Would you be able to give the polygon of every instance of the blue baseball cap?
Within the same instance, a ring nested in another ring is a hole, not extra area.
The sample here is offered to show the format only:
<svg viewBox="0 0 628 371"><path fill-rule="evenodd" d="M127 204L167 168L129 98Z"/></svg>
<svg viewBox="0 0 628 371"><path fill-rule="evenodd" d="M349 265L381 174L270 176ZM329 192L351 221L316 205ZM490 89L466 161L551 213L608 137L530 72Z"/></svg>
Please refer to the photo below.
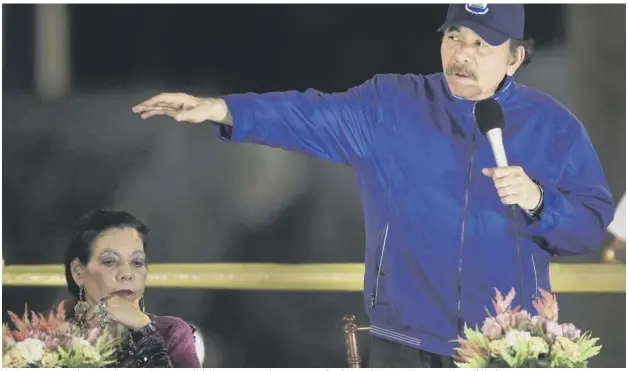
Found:
<svg viewBox="0 0 628 371"><path fill-rule="evenodd" d="M451 27L466 27L472 30L476 33L489 44L495 46L502 44L511 38L521 40L524 36L525 13L523 4L450 4L445 22L438 30L441 32Z"/></svg>

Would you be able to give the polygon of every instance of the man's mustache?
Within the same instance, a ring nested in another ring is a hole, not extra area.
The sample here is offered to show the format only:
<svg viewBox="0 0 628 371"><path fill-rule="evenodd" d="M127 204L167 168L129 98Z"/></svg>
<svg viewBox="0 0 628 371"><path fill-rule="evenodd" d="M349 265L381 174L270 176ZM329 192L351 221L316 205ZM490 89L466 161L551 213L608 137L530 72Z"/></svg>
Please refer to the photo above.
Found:
<svg viewBox="0 0 628 371"><path fill-rule="evenodd" d="M452 75L461 74L473 79L475 79L475 74L471 71L464 67L464 65L451 65L446 68L445 72L446 74L451 76Z"/></svg>

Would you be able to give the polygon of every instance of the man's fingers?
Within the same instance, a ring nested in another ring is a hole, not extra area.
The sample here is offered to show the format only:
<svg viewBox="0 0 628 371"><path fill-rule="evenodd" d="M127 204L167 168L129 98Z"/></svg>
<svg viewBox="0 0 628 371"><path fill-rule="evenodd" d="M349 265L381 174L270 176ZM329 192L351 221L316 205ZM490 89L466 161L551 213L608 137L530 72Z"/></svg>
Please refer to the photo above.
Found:
<svg viewBox="0 0 628 371"><path fill-rule="evenodd" d="M153 105L145 105L141 104L134 107L132 109L134 113L140 113L152 110L159 109L169 109L173 110L178 109L183 109L184 105L180 103L179 104L169 103L157 103Z"/></svg>
<svg viewBox="0 0 628 371"><path fill-rule="evenodd" d="M500 197L513 196L518 194L520 189L520 187L514 186L507 186L498 189L498 194Z"/></svg>
<svg viewBox="0 0 628 371"><path fill-rule="evenodd" d="M142 103L142 104L137 105L132 108L133 112L138 113L149 110L163 108L170 109L174 109L182 106L181 104L177 106L173 104L167 103L157 103L153 105L146 105Z"/></svg>
<svg viewBox="0 0 628 371"><path fill-rule="evenodd" d="M169 108L161 107L155 107L142 113L141 116L142 119L147 119L154 116L162 115L166 115L171 117L180 122L184 122L197 123L203 121L203 120L199 118L202 115L194 109L190 110L178 110Z"/></svg>
<svg viewBox="0 0 628 371"><path fill-rule="evenodd" d="M505 177L510 175L512 173L511 172L510 168L506 167L504 168L486 168L482 170L482 173L486 176L492 177L493 179L497 179Z"/></svg>
<svg viewBox="0 0 628 371"><path fill-rule="evenodd" d="M203 113L203 109L199 105L199 107L193 109L178 111L175 116L173 116L175 120L180 122L183 121L193 123L200 123L206 119L206 114Z"/></svg>
<svg viewBox="0 0 628 371"><path fill-rule="evenodd" d="M171 111L175 112L179 111L175 108L163 106L154 106L156 107L151 107L146 109L146 111L159 111L164 112Z"/></svg>
<svg viewBox="0 0 628 371"><path fill-rule="evenodd" d="M155 107L159 105L164 105L168 103L169 102L164 99L163 94L159 95L144 101L138 104L132 108L133 112L134 112L138 113Z"/></svg>
<svg viewBox="0 0 628 371"><path fill-rule="evenodd" d="M181 122L198 123L202 121L195 115L191 115L186 112L182 112L172 116L176 121Z"/></svg>
<svg viewBox="0 0 628 371"><path fill-rule="evenodd" d="M498 194L502 203L507 205L520 204L526 202L526 199L522 198L524 195L524 190L527 185L526 182L527 176L521 167L517 166L513 166L509 167L489 168L482 169L482 173L486 176L492 178Z"/></svg>
<svg viewBox="0 0 628 371"><path fill-rule="evenodd" d="M510 196L501 197L501 202L508 205L517 204L517 196L513 195L508 195Z"/></svg>
<svg viewBox="0 0 628 371"><path fill-rule="evenodd" d="M496 180L508 177L514 175L514 173L513 169L509 167L504 167L506 168L495 168L494 171L493 175L493 179Z"/></svg>
<svg viewBox="0 0 628 371"><path fill-rule="evenodd" d="M175 109L187 109L195 107L197 103L197 99L195 97L182 93L163 93L140 103L132 108L133 112L138 113L157 107L165 107Z"/></svg>
<svg viewBox="0 0 628 371"><path fill-rule="evenodd" d="M177 115L177 111L173 110L159 109L155 109L142 113L141 118L143 119L147 119L154 116L159 115L167 115L171 117L175 117Z"/></svg>
<svg viewBox="0 0 628 371"><path fill-rule="evenodd" d="M175 109L169 107L165 107L157 106L156 107L152 107L145 110L142 115L142 118L146 118L151 117L155 115L168 115L172 117L179 111Z"/></svg>
<svg viewBox="0 0 628 371"><path fill-rule="evenodd" d="M140 113L142 119L147 119L154 116L163 115L169 116L180 122L199 123L206 120L208 116L207 109L207 105L203 105L204 100L182 93L163 93L141 103L132 108L133 112Z"/></svg>
<svg viewBox="0 0 628 371"><path fill-rule="evenodd" d="M515 176L507 176L509 177L504 177L494 180L495 187L498 189L505 188L503 187L508 187L518 185L520 184L520 178Z"/></svg>
<svg viewBox="0 0 628 371"><path fill-rule="evenodd" d="M481 171L486 176L492 177L494 180L511 176L521 176L523 173L521 168L517 166L510 167L486 168Z"/></svg>
<svg viewBox="0 0 628 371"><path fill-rule="evenodd" d="M162 93L160 94L155 96L141 103L140 104L140 105L145 106L154 106L160 104L171 104L181 99L181 97L179 94L169 93Z"/></svg>
<svg viewBox="0 0 628 371"><path fill-rule="evenodd" d="M165 114L163 112L155 111L151 111L143 113L142 112L141 118L143 119L147 119L156 115L161 115Z"/></svg>

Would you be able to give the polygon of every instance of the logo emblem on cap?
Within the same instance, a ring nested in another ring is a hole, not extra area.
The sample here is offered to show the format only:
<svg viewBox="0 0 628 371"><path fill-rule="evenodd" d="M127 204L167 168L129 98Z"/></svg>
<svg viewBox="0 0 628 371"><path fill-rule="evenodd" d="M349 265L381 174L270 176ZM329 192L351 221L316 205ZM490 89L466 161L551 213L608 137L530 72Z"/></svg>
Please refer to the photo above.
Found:
<svg viewBox="0 0 628 371"><path fill-rule="evenodd" d="M465 4L465 9L469 12L473 14L480 15L486 14L489 11L488 4Z"/></svg>

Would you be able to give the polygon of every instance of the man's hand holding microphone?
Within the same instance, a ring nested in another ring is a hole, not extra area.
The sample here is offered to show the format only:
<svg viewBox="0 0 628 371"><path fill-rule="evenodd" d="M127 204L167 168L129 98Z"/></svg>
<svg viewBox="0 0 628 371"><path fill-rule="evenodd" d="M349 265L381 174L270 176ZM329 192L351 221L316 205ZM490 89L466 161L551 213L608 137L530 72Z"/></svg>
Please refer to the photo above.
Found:
<svg viewBox="0 0 628 371"><path fill-rule="evenodd" d="M502 203L509 205L517 205L529 213L536 213L539 209L543 200L543 194L541 185L530 178L520 166L508 166L502 138L502 131L505 125L505 119L503 111L499 103L493 99L489 99L476 103L475 114L475 118L481 132L488 138L492 148L496 162L497 167L482 169L484 175L492 178Z"/></svg>

